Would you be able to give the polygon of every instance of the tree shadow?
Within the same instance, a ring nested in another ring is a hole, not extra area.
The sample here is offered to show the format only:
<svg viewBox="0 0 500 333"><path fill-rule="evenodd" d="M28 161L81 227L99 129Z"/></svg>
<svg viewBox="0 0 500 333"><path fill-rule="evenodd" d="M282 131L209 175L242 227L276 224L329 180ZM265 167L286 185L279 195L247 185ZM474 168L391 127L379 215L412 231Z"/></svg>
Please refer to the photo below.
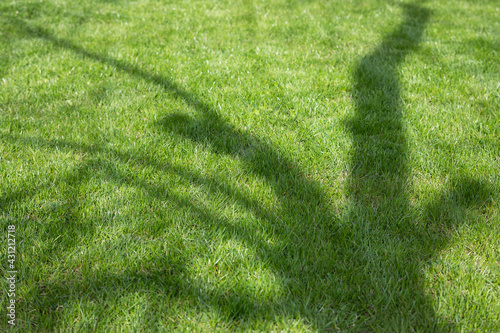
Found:
<svg viewBox="0 0 500 333"><path fill-rule="evenodd" d="M354 74L354 88L355 116L346 124L353 137L353 153L347 191L351 198L349 220L360 232L362 258L364 273L371 277L371 283L367 284L362 294L366 301L375 303L370 306L374 319L373 326L379 329L399 331L445 331L454 330L452 323L446 323L436 317L424 286L422 272L426 265L449 241L451 232L463 221L456 218L450 218L449 210L455 206L457 212L484 204L492 194L486 184L466 177L451 182L450 186L420 213L410 205L407 190L411 185L409 178L407 143L403 118L404 109L401 102L401 85L398 72L400 66L408 55L418 51L420 40L432 12L417 4L403 5L405 16L404 21L393 33L389 34L375 50L361 60Z"/></svg>
<svg viewBox="0 0 500 333"><path fill-rule="evenodd" d="M354 74L354 89L355 115L347 124L353 139L353 154L351 162L351 172L348 182L347 190L351 198L349 219L363 235L360 246L362 254L359 260L365 263L363 273L371 277L361 296L372 303L370 311L374 319L373 326L386 329L387 321L395 331L408 331L413 330L436 331L435 319L421 282L420 269L422 265L422 245L432 245L426 250L434 254L438 249L427 241L421 242L425 237L413 222L414 215L410 210L406 190L408 185L407 144L402 116L403 110L401 103L398 69L400 65L409 54L418 50L419 43L430 15L429 11L416 4L404 5L405 17L402 24L392 33L385 37L379 46L361 60Z"/></svg>
<svg viewBox="0 0 500 333"><path fill-rule="evenodd" d="M246 194L228 178L210 179L192 170L156 158L155 153L123 151L97 145L92 146L65 141L3 134L1 139L39 149L58 149L83 152L92 158L70 172L61 182L82 182L96 175L96 168L112 183L129 185L144 189L152 199L165 199L189 210L200 228L223 230L223 237L237 239L247 247L255 250L259 259L279 277L287 293L265 301L253 298L253 294L185 280L187 258L164 255L151 262L146 257L141 265L149 267L145 272L126 270L119 274L101 273L84 282L90 293L84 297L106 298L109 286L121 292L138 293L145 289L179 298L189 298L194 307L201 310L214 309L225 314L228 322L241 323L256 320L270 320L281 315L302 320L316 330L338 329L354 331L374 330L415 331L451 330L453 327L439 324L422 282L421 268L449 241L449 234L440 232L442 226L448 229L460 222L442 211L450 206L450 201L455 202L458 211L484 203L491 195L486 185L472 179L459 179L434 202L429 204L422 220L410 207L406 192L408 174L406 141L403 123L397 69L408 54L416 50L431 12L417 5L405 5L405 20L376 50L362 60L354 75L355 116L348 125L354 144L350 175L347 188L352 201L345 216L333 214L327 196L319 184L309 179L297 164L269 142L239 129L225 120L212 108L192 93L181 88L172 81L122 61L84 49L71 41L59 38L46 29L33 26L21 20L11 19L19 34L39 38L90 60L110 65L121 71L161 86L168 95L182 100L197 113L189 116L181 112L166 115L155 124L158 131L189 139L216 154L225 155L240 161L245 172L269 185L279 202L276 209L270 210ZM110 162L97 157L103 154L120 164L148 166L159 172L171 173L203 187L211 195L223 194L238 203L262 221L263 232L279 240L273 245L263 236L254 232L253 227L220 217L202 205L170 192L167 185L154 185L132 174L122 175ZM45 289L50 290L53 298L65 294L74 295L82 287L64 280L44 283L37 296ZM11 206L34 193L34 191L8 193L0 198L3 207ZM75 226L68 239L80 231L92 235L90 230L77 230L82 226ZM57 317L54 312L47 310L38 314ZM50 300L41 305L55 305ZM67 246L75 247L76 241Z"/></svg>

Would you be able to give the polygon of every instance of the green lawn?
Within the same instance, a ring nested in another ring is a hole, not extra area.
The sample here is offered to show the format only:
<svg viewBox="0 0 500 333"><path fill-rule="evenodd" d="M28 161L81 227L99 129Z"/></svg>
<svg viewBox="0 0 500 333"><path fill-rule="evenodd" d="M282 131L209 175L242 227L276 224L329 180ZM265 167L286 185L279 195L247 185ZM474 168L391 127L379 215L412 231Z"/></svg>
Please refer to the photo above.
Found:
<svg viewBox="0 0 500 333"><path fill-rule="evenodd" d="M0 2L0 246L1 271L0 332L10 327L7 306L15 299L15 328L18 332L167 331L500 332L500 3L496 0L383 1L379 0L235 0L157 0L7 0ZM14 297L9 296L9 275L13 267L17 271ZM8 256L8 237L15 237L15 256Z"/></svg>

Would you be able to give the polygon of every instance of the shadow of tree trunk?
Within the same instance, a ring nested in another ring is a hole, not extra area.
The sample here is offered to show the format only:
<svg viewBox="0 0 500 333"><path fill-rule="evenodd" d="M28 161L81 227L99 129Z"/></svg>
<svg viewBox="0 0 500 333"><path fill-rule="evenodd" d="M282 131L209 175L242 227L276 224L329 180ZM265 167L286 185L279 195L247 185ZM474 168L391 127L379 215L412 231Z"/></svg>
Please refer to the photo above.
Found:
<svg viewBox="0 0 500 333"><path fill-rule="evenodd" d="M418 50L420 41L431 12L416 4L404 5L405 18L398 28L383 39L382 43L368 55L361 60L354 73L354 89L355 115L347 124L353 139L353 150L351 164L351 172L347 187L351 200L348 217L349 223L353 225L360 250L358 259L361 271L360 275L370 275L369 283L360 290L360 297L365 298L372 321L369 325L374 328L398 331L408 331L422 329L427 332L436 330L429 305L422 287L420 269L420 247L413 239L418 232L412 220L406 190L408 174L407 155L407 143L402 116L404 111L401 101L401 85L398 72L399 67L410 53ZM435 247L428 250L435 251Z"/></svg>

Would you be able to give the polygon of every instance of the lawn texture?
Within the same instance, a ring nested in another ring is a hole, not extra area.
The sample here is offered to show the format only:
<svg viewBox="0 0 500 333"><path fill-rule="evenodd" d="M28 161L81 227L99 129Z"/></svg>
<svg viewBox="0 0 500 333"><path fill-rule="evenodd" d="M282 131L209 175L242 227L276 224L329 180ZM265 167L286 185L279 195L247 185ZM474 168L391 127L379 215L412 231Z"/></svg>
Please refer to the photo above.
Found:
<svg viewBox="0 0 500 333"><path fill-rule="evenodd" d="M250 331L317 332L500 332L500 2L492 0L367 1L250 1L5 0L0 3L0 262L1 276L0 329L23 332L186 331L215 332ZM8 227L16 227L16 326L11 328L7 321Z"/></svg>

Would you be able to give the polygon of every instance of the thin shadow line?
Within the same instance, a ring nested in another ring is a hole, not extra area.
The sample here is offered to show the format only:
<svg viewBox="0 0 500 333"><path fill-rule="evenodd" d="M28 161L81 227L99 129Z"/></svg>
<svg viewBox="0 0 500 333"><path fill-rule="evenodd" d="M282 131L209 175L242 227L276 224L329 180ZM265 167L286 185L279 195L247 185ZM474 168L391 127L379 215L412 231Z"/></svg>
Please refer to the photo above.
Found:
<svg viewBox="0 0 500 333"><path fill-rule="evenodd" d="M44 39L50 42L56 47L73 51L75 53L98 62L105 63L114 67L119 70L141 78L149 82L156 84L174 96L182 99L189 105L196 108L201 111L209 111L210 107L205 103L200 100L193 94L181 88L174 82L162 76L150 73L138 67L120 60L98 53L93 52L83 48L66 39L55 36L48 30L38 26L33 26L22 20L8 16L7 19L14 23L21 33Z"/></svg>

